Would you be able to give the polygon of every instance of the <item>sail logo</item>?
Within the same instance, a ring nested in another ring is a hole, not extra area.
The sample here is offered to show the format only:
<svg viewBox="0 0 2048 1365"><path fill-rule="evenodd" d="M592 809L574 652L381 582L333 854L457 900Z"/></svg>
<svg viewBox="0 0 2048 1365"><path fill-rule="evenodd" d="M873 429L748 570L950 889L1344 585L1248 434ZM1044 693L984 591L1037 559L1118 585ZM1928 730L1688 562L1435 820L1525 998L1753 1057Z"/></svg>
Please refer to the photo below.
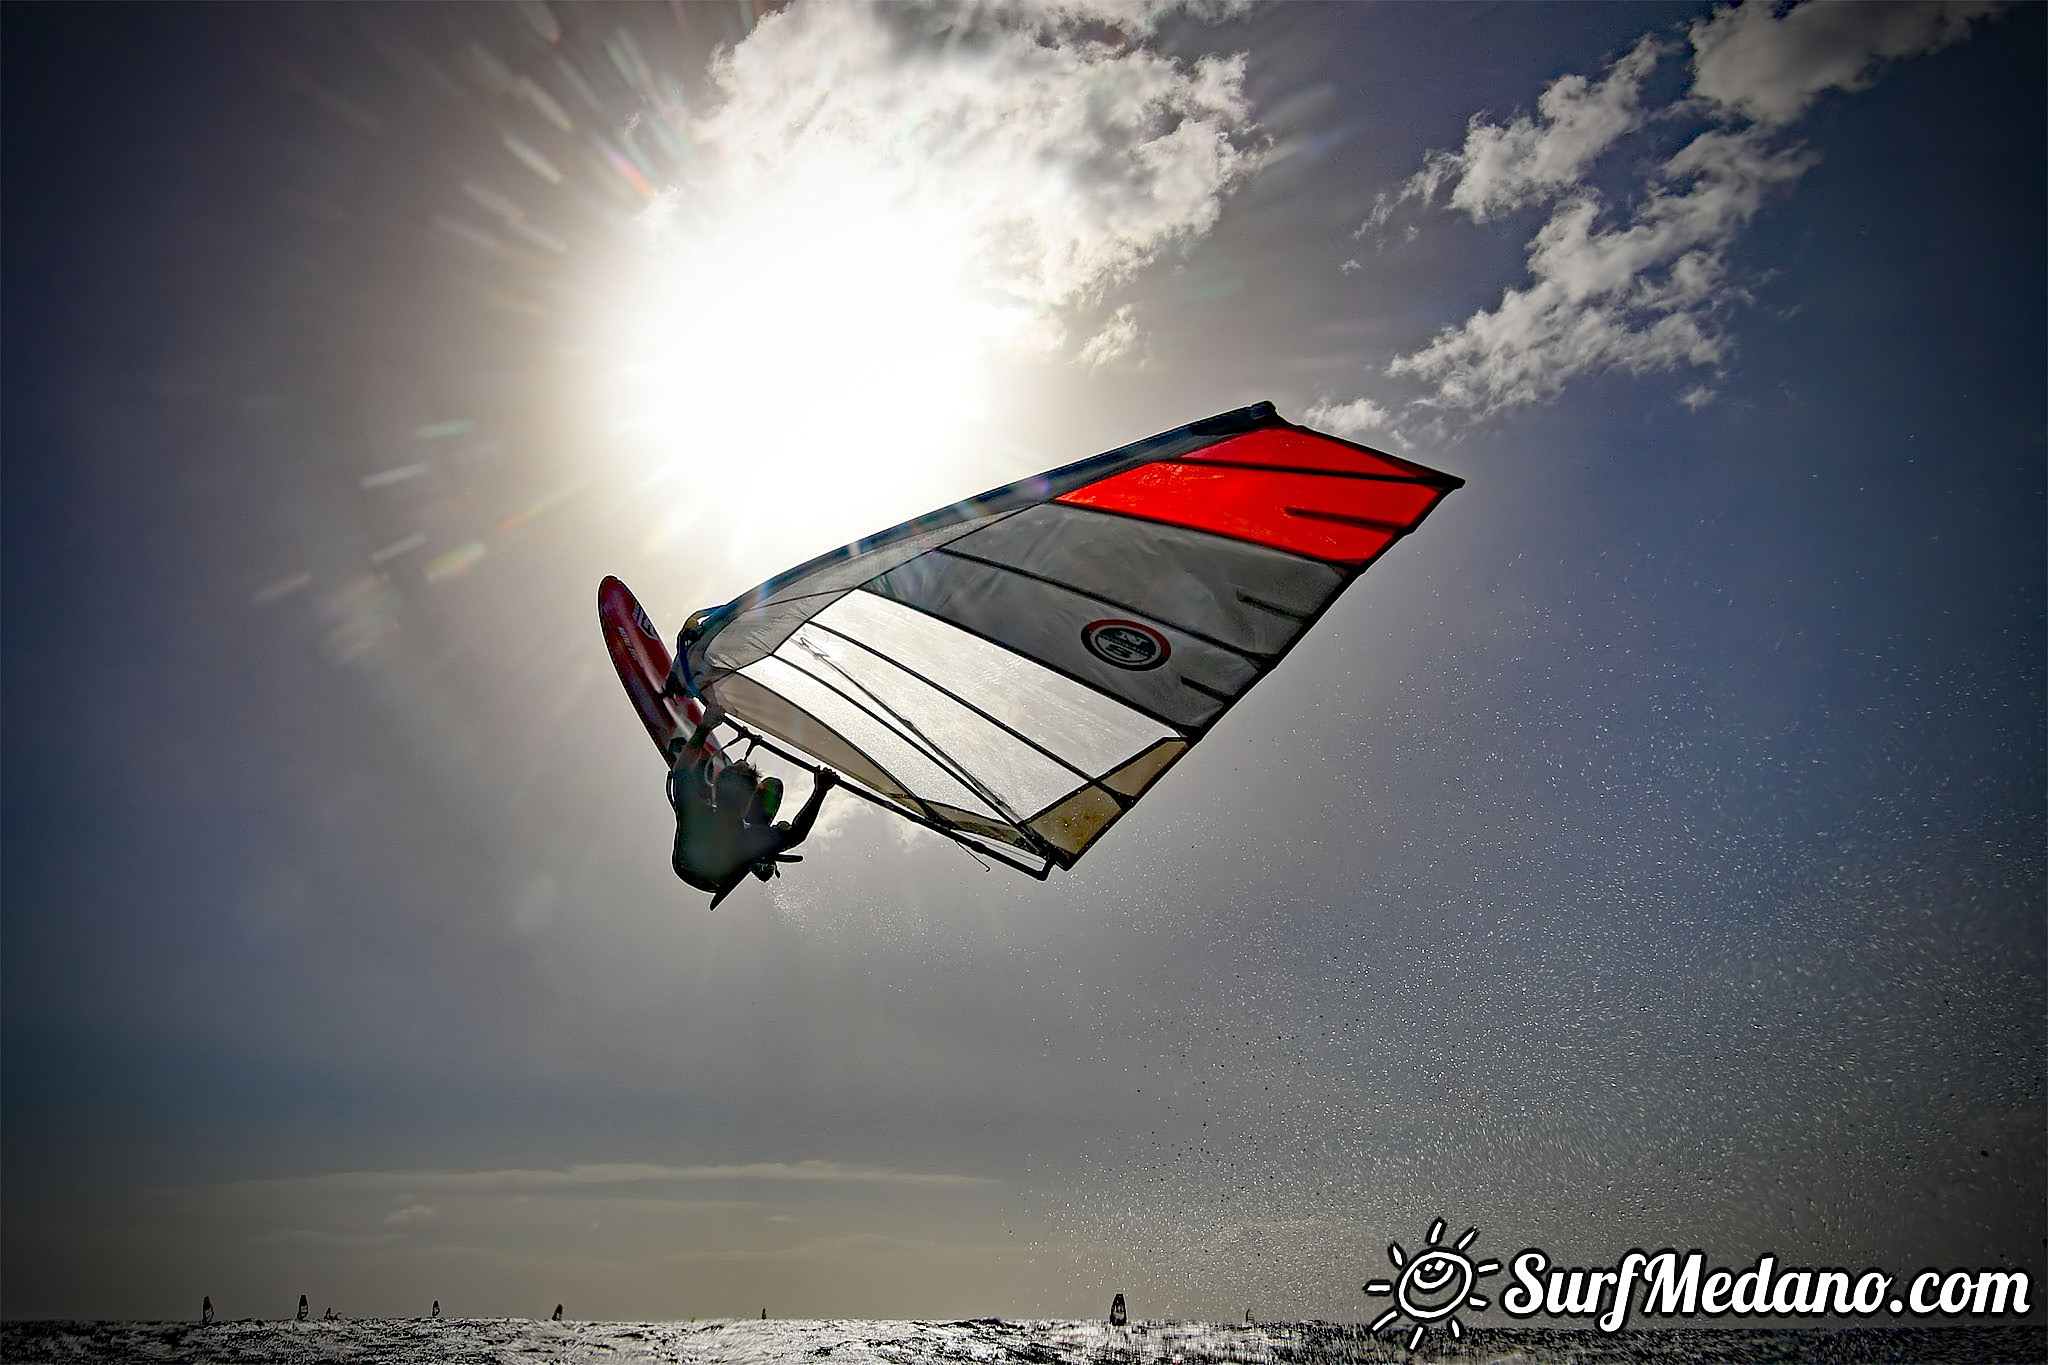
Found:
<svg viewBox="0 0 2048 1365"><path fill-rule="evenodd" d="M1170 655L1170 647L1164 636L1149 626L1134 621L1119 619L1105 619L1091 622L1082 629L1082 640L1087 649L1098 658L1118 668L1133 671L1145 671L1162 665Z"/></svg>

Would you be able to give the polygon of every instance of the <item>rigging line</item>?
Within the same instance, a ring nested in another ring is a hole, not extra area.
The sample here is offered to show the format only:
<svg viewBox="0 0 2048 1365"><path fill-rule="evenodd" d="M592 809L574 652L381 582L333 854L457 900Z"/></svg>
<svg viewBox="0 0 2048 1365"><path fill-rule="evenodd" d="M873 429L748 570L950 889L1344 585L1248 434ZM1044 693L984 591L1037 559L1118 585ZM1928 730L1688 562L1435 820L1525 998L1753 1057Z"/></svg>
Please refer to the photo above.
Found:
<svg viewBox="0 0 2048 1365"><path fill-rule="evenodd" d="M923 746L928 756L989 805L992 810L1009 821L1013 827L1026 832L1022 819L1003 801L977 779L973 773L941 747L913 723L819 649L800 631L791 638L807 653L831 669L869 699L900 727Z"/></svg>
<svg viewBox="0 0 2048 1365"><path fill-rule="evenodd" d="M857 744L813 714L808 709L764 684L744 674L730 674L751 686L767 693L802 717L834 737L859 759L896 783L905 800L916 804L933 820L941 819L930 802L911 789L886 766ZM772 743L767 743L728 713L721 722L731 726L737 734L763 744L771 751L807 767L812 766L803 759L795 758ZM824 682L797 668L800 675L817 682L841 700L847 700ZM822 763L824 759L813 756L814 761Z"/></svg>
<svg viewBox="0 0 2048 1365"><path fill-rule="evenodd" d="M919 814L889 796L870 791L864 782L843 774L839 788L914 825L919 825L966 847L974 847L1000 863L1044 881L1043 869L1021 864L999 849L980 843L968 843L962 830L949 823L920 796L914 792L905 792L904 797L927 809L929 814ZM755 743L770 753L817 773L817 757L800 749L786 749L765 735L752 731L749 725L727 716L725 721L739 738Z"/></svg>
<svg viewBox="0 0 2048 1365"><path fill-rule="evenodd" d="M1085 785L1097 785L1099 779L957 693L897 659L886 655L870 644L814 618L807 624L813 629L824 631L860 648L866 653L931 688L1080 778Z"/></svg>
<svg viewBox="0 0 2048 1365"><path fill-rule="evenodd" d="M930 756L1019 830L1032 835L1019 815L969 771L914 724L826 655L799 630L792 638L801 648L827 666L866 696L891 717L901 727L927 747Z"/></svg>
<svg viewBox="0 0 2048 1365"><path fill-rule="evenodd" d="M987 844L973 844L959 829L937 818L928 818L868 789L864 783L848 777L839 788L895 816L932 831L953 842L977 852L983 853L1008 866L1042 881L1055 861L1040 853L1041 865L1035 867ZM741 722L728 718L726 722L740 735L754 740L771 753L800 766L809 767L813 760L800 751L785 748L770 738L756 734ZM914 793L906 793L909 799L929 808L927 803Z"/></svg>
<svg viewBox="0 0 2048 1365"><path fill-rule="evenodd" d="M809 643L793 636L791 641L843 677L875 705L870 705L811 666L781 652L769 657L795 671L804 680L824 688L830 696L854 709L859 715L878 724L885 733L904 743L911 753L932 763L942 774L955 779L964 794L972 798L980 795L963 773L956 771L954 762L948 754L892 710ZM1004 811L992 804L988 813L1000 821ZM905 790L921 804L930 805L905 783Z"/></svg>
<svg viewBox="0 0 2048 1365"><path fill-rule="evenodd" d="M863 718L875 722L884 733L905 744L912 754L929 762L944 775L953 778L960 787L963 795L973 799L977 796L970 781L960 779L964 776L955 771L948 755L941 751L927 751L932 741L913 730L909 734L892 724L884 715L813 668L805 666L794 658L785 656L778 651L771 659L796 673L805 682L818 685L833 699L850 707ZM941 819L931 803L887 766L870 757L869 761L901 785L908 799L923 807L937 819ZM992 805L987 812L994 821L1001 821L1004 812ZM779 699L789 701L786 697L763 684L757 683ZM838 733L832 726L823 725L829 732Z"/></svg>

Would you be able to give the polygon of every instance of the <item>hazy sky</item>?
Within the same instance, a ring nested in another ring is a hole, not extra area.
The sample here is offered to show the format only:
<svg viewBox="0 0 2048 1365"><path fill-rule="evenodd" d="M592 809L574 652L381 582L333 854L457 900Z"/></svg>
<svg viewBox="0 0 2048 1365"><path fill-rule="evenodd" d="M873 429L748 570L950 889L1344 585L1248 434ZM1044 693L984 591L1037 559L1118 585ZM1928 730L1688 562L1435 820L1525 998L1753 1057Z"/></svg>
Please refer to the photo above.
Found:
<svg viewBox="0 0 2048 1365"><path fill-rule="evenodd" d="M956 10L700 7L7 7L4 24L4 1274L6 1316L280 1316L308 1292L316 1312L695 1316L1096 1316L1120 1288L1140 1316L1367 1318L1360 1286L1439 1217L1481 1230L1475 1250L1604 1265L1637 1245L1828 1266L2048 1266L2044 968L2044 10L2038 6L1298 6L1186 12L1076 2ZM1255 400L1467 479L1076 870L1036 885L842 799L789 877L707 908L671 876L662 772L607 666L592 607L599 577L621 574L666 627L828 547L949 500Z"/></svg>

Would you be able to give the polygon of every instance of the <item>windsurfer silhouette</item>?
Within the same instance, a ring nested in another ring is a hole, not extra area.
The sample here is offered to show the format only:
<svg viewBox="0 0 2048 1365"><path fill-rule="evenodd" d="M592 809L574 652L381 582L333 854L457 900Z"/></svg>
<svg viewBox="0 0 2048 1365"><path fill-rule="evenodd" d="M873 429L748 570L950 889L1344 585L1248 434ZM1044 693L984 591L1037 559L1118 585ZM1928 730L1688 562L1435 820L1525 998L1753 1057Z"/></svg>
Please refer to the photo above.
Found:
<svg viewBox="0 0 2048 1365"><path fill-rule="evenodd" d="M678 877L696 889L713 892L713 908L751 873L764 882L776 874L780 863L801 860L787 853L811 834L826 796L840 779L829 767L817 770L809 797L793 821L776 822L784 785L775 776L764 777L745 760L714 764L710 734L725 715L715 702L699 693L688 670L688 646L699 635L705 612L694 615L678 637L673 668L663 690L666 695L696 697L705 705L702 719L690 735L670 740L667 793L677 821L672 867Z"/></svg>

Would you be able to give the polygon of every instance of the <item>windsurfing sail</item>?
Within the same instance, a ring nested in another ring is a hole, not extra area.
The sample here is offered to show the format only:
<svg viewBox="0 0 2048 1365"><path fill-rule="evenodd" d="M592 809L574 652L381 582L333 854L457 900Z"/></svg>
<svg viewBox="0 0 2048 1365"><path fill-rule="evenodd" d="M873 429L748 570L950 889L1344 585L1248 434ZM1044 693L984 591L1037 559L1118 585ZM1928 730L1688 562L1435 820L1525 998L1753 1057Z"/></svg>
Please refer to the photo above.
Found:
<svg viewBox="0 0 2048 1365"><path fill-rule="evenodd" d="M1287 652L1347 587L1463 480L1287 421L1262 402L974 497L811 560L702 615L688 655L693 675L746 731L787 758L837 768L855 793L1036 877L1071 866Z"/></svg>

